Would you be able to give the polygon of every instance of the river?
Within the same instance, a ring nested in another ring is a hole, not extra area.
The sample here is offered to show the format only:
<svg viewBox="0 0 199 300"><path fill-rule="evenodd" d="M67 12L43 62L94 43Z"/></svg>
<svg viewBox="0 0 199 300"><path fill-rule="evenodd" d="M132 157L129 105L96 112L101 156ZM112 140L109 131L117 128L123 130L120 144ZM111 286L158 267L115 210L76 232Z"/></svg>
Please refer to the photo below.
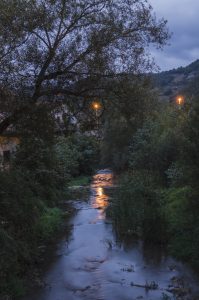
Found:
<svg viewBox="0 0 199 300"><path fill-rule="evenodd" d="M119 243L117 241L110 221L106 219L106 215L105 211L109 201L109 190L113 189L112 174L109 170L102 170L95 175L91 184L89 198L84 201L80 200L72 202L78 211L70 222L73 227L70 240L64 238L58 244L51 263L44 277L45 286L38 290L34 290L27 300L78 300L82 299L89 300L128 300L141 299L145 300L190 299L199 299L199 283L198 279L188 267L176 261L172 258L162 253L158 247L147 247L141 241L137 242ZM172 290L182 294L181 298L173 298Z"/></svg>

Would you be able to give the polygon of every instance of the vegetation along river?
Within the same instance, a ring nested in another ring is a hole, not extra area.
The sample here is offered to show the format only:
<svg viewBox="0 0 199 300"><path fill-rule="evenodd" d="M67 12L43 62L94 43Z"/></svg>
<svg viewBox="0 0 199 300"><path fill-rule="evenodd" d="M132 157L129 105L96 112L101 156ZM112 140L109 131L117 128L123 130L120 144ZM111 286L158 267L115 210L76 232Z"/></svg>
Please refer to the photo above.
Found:
<svg viewBox="0 0 199 300"><path fill-rule="evenodd" d="M197 278L188 267L176 261L172 258L162 253L158 247L148 247L141 242L117 242L111 222L106 219L106 208L109 202L109 190L113 189L112 174L109 170L102 170L95 175L91 184L89 198L84 201L74 201L73 204L77 209L77 213L70 222L73 228L69 242L64 239L58 244L53 261L49 267L44 278L45 286L39 290L35 290L33 294L25 299L32 300L78 300L82 299L91 300L123 300L146 299L150 300L185 299L199 299L199 282Z"/></svg>

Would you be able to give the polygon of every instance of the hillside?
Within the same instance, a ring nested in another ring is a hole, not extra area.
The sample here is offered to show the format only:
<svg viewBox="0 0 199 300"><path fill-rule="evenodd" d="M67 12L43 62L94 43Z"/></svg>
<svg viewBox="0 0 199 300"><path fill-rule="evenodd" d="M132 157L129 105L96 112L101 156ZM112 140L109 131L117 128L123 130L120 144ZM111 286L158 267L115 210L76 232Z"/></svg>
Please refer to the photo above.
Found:
<svg viewBox="0 0 199 300"><path fill-rule="evenodd" d="M192 63L186 67L181 67L169 71L165 71L157 74L154 74L153 77L155 85L158 89L161 99L166 100L171 100L177 95L181 93L193 82L199 77L199 60L197 60Z"/></svg>

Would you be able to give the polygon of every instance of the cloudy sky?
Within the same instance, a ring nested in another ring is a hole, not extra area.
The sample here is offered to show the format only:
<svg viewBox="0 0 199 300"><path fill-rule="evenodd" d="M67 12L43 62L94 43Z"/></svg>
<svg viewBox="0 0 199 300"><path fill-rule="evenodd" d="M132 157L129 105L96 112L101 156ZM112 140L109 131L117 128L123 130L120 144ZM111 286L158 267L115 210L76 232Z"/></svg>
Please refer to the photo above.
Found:
<svg viewBox="0 0 199 300"><path fill-rule="evenodd" d="M168 25L170 30L173 34L169 42L171 46L167 46L161 51L152 50L152 53L155 58L155 60L162 70L167 70L181 66L185 66L197 59L199 59L199 0L149 0L153 7L156 13L157 17L163 17L168 20Z"/></svg>

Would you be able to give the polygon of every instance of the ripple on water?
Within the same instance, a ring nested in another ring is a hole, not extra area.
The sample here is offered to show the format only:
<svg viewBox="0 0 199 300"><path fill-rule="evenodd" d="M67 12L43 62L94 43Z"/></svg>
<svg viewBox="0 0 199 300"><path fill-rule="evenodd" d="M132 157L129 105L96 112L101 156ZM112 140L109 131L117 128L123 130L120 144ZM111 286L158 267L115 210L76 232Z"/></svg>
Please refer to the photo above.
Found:
<svg viewBox="0 0 199 300"><path fill-rule="evenodd" d="M113 186L113 176L109 169L99 171L94 177L90 189L90 194L89 201L78 201L74 203L78 211L70 222L73 226L71 238L68 243L62 243L60 256L56 257L45 276L46 288L45 287L38 291L34 291L26 300L79 300L83 299L88 300L131 300L135 299L152 300L161 300L163 292L171 296L166 290L174 277L184 277L194 289L196 287L196 295L199 295L199 282L189 269L167 256L157 247L152 249L146 247L142 242L128 241L119 245L115 240L115 236L112 229L112 225L107 223L105 211L109 201L109 197L105 191ZM148 290L145 288L146 282L150 283L153 281L158 284L158 290ZM176 266L172 269L168 266Z"/></svg>

